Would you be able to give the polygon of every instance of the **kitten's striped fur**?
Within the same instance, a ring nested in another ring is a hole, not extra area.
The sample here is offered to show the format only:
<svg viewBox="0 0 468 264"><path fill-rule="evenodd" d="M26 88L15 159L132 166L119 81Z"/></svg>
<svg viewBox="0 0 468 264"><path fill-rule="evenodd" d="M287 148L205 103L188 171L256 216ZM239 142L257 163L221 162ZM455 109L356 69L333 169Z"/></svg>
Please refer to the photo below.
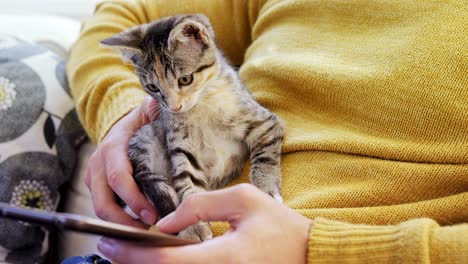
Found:
<svg viewBox="0 0 468 264"><path fill-rule="evenodd" d="M184 15L173 17L169 17L136 27L103 41L104 44L119 47L123 57L130 60L133 64L145 90L159 102L160 119L140 128L129 143L129 156L134 169L134 177L140 188L157 207L160 218L173 211L182 200L193 193L220 188L238 177L246 161L250 159L251 163L250 177L251 183L278 200L282 200L280 193L281 176L280 171L280 153L284 133L282 125L277 116L258 104L244 87L235 71L227 62L214 43L214 34L207 18L201 15ZM207 223L200 222L178 234L183 237L202 240L211 238L211 232ZM193 80L189 85L180 85L188 80Z"/></svg>

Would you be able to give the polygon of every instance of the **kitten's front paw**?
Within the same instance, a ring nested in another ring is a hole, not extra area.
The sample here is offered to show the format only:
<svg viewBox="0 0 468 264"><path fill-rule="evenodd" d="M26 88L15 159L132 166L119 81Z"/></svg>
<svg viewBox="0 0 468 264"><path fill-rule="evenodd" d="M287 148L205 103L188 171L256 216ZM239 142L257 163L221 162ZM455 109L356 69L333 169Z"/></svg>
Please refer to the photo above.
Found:
<svg viewBox="0 0 468 264"><path fill-rule="evenodd" d="M209 224L206 222L202 222L202 221L189 227L180 232L179 232L178 236L182 238L197 241L203 241L211 239L213 237L212 234Z"/></svg>
<svg viewBox="0 0 468 264"><path fill-rule="evenodd" d="M280 193L279 189L275 188L274 190L262 190L266 193L272 197L272 198L281 203L283 203L283 199Z"/></svg>
<svg viewBox="0 0 468 264"><path fill-rule="evenodd" d="M266 193L270 195L272 198L281 203L283 203L283 199L279 191L280 190L275 190L271 191L266 191Z"/></svg>
<svg viewBox="0 0 468 264"><path fill-rule="evenodd" d="M271 184L262 184L262 185L253 183L255 186L262 191L267 194L271 196L272 198L281 203L283 203L283 199L281 195L279 186Z"/></svg>
<svg viewBox="0 0 468 264"><path fill-rule="evenodd" d="M283 203L283 199L281 195L282 194L276 193L274 194L270 194L274 199L281 203Z"/></svg>

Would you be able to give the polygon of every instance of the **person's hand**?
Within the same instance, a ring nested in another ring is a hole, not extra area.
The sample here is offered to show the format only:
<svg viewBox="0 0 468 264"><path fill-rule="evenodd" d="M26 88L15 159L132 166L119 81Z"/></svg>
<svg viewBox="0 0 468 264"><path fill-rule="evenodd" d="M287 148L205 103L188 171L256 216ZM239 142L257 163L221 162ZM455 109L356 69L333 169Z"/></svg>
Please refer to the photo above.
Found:
<svg viewBox="0 0 468 264"><path fill-rule="evenodd" d="M130 217L116 202L114 191L147 225L154 224L157 218L157 212L153 206L139 189L134 180L132 174L133 173L131 164L128 158L128 145L131 138L137 129L157 118L156 108L156 101L148 96L141 105L133 110L116 123L110 130L88 161L87 170L84 180L91 192L94 209L97 216L102 219L114 222L140 227L144 227L143 223Z"/></svg>
<svg viewBox="0 0 468 264"><path fill-rule="evenodd" d="M236 263L306 263L308 231L311 221L295 212L249 184L243 184L233 187L216 191L193 194L183 201L177 210L158 222L157 227L163 232L172 233L177 232L201 220L210 221L228 221L231 226L227 233L219 237L198 244L178 247L143 247L126 242L106 239L102 239L98 246L99 250L109 258L119 263Z"/></svg>

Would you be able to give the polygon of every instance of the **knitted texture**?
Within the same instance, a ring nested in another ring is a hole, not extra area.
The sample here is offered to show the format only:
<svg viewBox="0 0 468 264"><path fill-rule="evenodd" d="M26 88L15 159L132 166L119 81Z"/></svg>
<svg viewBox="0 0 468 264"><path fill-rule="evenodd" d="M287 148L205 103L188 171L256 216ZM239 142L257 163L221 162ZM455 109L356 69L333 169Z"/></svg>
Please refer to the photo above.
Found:
<svg viewBox="0 0 468 264"><path fill-rule="evenodd" d="M309 259L311 263L319 258L326 262L399 259L417 263L468 260L462 254L468 235L466 223L468 219L468 6L462 1L388 1L364 0L342 1L335 0L319 1L215 1L201 0L166 1L148 0L144 1L108 1L98 5L95 15L85 23L80 38L72 49L67 67L73 93L81 119L94 141L99 142L115 122L141 101L144 95L132 69L122 63L117 53L99 46L98 41L132 26L165 16L183 13L203 13L209 17L214 27L218 44L234 65L241 65L240 74L248 88L261 104L278 114L286 125L286 135L283 147L282 172L283 178L282 193L287 205L313 220L318 217L348 222L341 224L319 220L311 229ZM353 245L356 235L365 242L360 246L334 252L336 248ZM226 224L213 224L216 235L226 230ZM352 230L337 235L329 227ZM355 224L380 225L384 227L365 228ZM247 167L238 182L247 181ZM421 220L407 220L424 217L437 221ZM382 240L381 249L374 241ZM390 243L385 239L398 239Z"/></svg>
<svg viewBox="0 0 468 264"><path fill-rule="evenodd" d="M395 226L375 226L350 224L318 218L314 222L308 244L310 251L308 255L308 263L340 263L344 260L348 263L458 263L465 263L468 259L468 240L457 239L456 231L464 233L468 232L468 225L456 227L440 227L431 219L421 219L411 220ZM440 239L440 233L451 236L451 240L446 238Z"/></svg>

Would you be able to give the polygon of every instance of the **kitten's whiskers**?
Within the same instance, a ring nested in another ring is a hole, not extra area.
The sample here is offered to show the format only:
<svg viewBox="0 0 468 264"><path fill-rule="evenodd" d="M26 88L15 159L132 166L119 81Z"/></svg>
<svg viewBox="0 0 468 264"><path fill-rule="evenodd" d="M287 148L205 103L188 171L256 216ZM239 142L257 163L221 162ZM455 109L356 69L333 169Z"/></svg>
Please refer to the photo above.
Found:
<svg viewBox="0 0 468 264"><path fill-rule="evenodd" d="M133 65L134 67L140 69L142 71L144 71L142 72L148 76L145 77L150 77L151 75L147 70L137 65Z"/></svg>

